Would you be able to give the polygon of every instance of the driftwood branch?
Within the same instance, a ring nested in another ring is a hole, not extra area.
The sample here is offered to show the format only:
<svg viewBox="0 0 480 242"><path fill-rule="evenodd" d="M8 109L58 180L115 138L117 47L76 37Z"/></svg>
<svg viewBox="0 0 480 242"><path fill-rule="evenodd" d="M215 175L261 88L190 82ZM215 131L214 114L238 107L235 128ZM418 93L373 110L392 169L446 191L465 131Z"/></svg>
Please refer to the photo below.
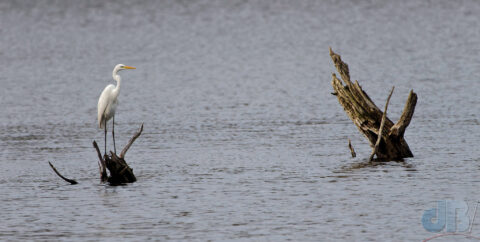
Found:
<svg viewBox="0 0 480 242"><path fill-rule="evenodd" d="M357 81L352 83L349 72L348 65L342 61L341 57L330 48L330 56L341 78L340 80L333 72L332 77L332 85L335 95L349 117L354 123L358 129L369 141L372 148L376 147L375 152L376 157L380 159L387 159L391 160L409 157L414 157L404 137L405 130L410 123L412 118L417 100L417 95L411 91L403 112L399 121L395 124L386 116L383 118L385 112L381 111L363 90ZM383 122L383 127L380 131L380 127Z"/></svg>
<svg viewBox="0 0 480 242"><path fill-rule="evenodd" d="M78 184L78 182L72 179L69 179L60 174L57 170L53 165L51 162L48 162L50 166L53 170L59 177L73 185L76 184Z"/></svg>
<svg viewBox="0 0 480 242"><path fill-rule="evenodd" d="M406 103L402 114L398 122L391 128L389 136L390 135L392 135L398 137L403 136L406 129L410 123L414 113L417 100L417 95L411 90L410 92Z"/></svg>
<svg viewBox="0 0 480 242"><path fill-rule="evenodd" d="M101 182L108 182L112 185L117 185L127 183L131 183L136 181L136 177L133 173L133 169L129 167L124 158L125 155L133 143L141 134L143 130L143 123L140 128L133 136L128 143L123 149L119 157L114 152L110 151L110 156L106 155L106 154L102 157L100 150L96 141L93 141L93 146L95 149L99 160L98 162L100 177ZM64 180L72 184L77 184L77 181L67 178L60 174L50 161L48 162L50 166L57 175ZM109 174L110 175L106 174L108 169Z"/></svg>
<svg viewBox="0 0 480 242"><path fill-rule="evenodd" d="M356 157L356 153L351 143L351 141L352 140L348 139L348 145L351 152L352 158L355 158Z"/></svg>
<svg viewBox="0 0 480 242"><path fill-rule="evenodd" d="M104 157L103 159L97 143L95 142L97 141L93 141L93 145L97 152L97 153L99 160L98 164L99 166L100 178L101 182L103 182L107 181L108 178L106 170L106 163Z"/></svg>
<svg viewBox="0 0 480 242"><path fill-rule="evenodd" d="M393 93L394 89L394 87L392 87L391 91L387 99L384 109L379 130L379 134L383 134L384 126L386 118L387 111L390 99ZM379 145L383 135L378 135L378 137L374 147L370 156L369 161L372 161L375 154L377 153Z"/></svg>
<svg viewBox="0 0 480 242"><path fill-rule="evenodd" d="M143 123L140 128L133 136L128 143L123 149L119 157L114 152L110 151L110 155L105 155L102 157L100 150L96 141L93 141L93 145L96 150L98 157L99 161L99 165L100 177L101 182L107 182L111 185L116 185L135 182L136 178L133 173L133 169L129 167L124 158L126 153L133 143L141 134L143 130ZM107 174L107 169L109 174Z"/></svg>
<svg viewBox="0 0 480 242"><path fill-rule="evenodd" d="M122 158L124 158L126 153L135 140L140 136L143 130L143 122L140 128L129 141L127 145L125 146L121 152L119 157Z"/></svg>

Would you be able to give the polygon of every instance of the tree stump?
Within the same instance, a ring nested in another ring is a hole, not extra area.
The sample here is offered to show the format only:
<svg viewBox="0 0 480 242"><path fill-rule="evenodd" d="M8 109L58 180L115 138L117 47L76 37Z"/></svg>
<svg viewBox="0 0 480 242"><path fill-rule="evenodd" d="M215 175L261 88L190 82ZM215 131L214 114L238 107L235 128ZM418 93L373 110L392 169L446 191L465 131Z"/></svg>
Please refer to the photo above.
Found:
<svg viewBox="0 0 480 242"><path fill-rule="evenodd" d="M387 160L393 160L410 157L414 157L407 143L404 138L404 134L413 116L417 100L417 95L411 90L402 114L398 122L394 124L388 117L384 117L384 125L381 125L383 113L362 89L358 82L352 83L350 79L348 65L342 61L340 55L335 54L330 47L330 56L342 80L338 79L335 73L332 73L332 86L335 92L332 94L337 96L339 103L343 106L344 110L360 131L369 141L370 145L373 149L372 158L374 153L378 159ZM388 98L385 110L388 105Z"/></svg>
<svg viewBox="0 0 480 242"><path fill-rule="evenodd" d="M133 169L129 167L124 158L126 153L135 140L139 137L143 130L143 123L140 128L133 136L122 150L118 157L114 152L110 151L110 156L106 155L102 156L100 151L98 145L94 139L93 145L96 150L99 159L99 163L100 177L101 182L107 182L111 185L119 185L127 183L132 183L136 181L136 177L133 173ZM79 183L76 181L65 177L55 168L51 162L48 163L53 170L59 177L73 185ZM110 176L107 175L107 169L109 170Z"/></svg>
<svg viewBox="0 0 480 242"><path fill-rule="evenodd" d="M99 164L100 178L101 182L107 182L111 185L118 185L128 183L132 183L136 181L136 177L133 173L133 169L129 167L124 158L126 153L135 140L139 137L143 130L143 123L140 128L133 136L129 141L127 145L123 149L118 157L114 152L110 151L110 156L106 155L102 156L96 141L93 141L93 145L97 152L99 160ZM109 170L110 176L107 175L107 169Z"/></svg>

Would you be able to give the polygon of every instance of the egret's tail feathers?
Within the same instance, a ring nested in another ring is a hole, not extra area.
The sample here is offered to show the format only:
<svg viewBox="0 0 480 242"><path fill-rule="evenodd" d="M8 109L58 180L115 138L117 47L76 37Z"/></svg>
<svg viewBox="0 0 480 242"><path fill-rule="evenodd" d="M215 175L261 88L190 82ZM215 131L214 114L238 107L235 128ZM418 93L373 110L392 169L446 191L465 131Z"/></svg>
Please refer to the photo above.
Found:
<svg viewBox="0 0 480 242"><path fill-rule="evenodd" d="M105 121L104 123L103 119L100 119L98 122L98 127L101 129L105 129Z"/></svg>

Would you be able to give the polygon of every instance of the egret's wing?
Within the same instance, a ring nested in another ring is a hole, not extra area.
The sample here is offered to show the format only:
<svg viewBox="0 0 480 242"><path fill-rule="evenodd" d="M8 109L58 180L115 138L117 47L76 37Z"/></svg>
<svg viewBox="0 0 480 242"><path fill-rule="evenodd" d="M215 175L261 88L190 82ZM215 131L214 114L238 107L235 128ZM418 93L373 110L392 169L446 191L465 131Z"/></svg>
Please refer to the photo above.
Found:
<svg viewBox="0 0 480 242"><path fill-rule="evenodd" d="M104 120L105 116L104 115L106 109L111 101L112 96L112 92L115 87L113 84L110 84L103 90L99 98L97 108L98 108L98 112L97 115L99 128L104 128Z"/></svg>

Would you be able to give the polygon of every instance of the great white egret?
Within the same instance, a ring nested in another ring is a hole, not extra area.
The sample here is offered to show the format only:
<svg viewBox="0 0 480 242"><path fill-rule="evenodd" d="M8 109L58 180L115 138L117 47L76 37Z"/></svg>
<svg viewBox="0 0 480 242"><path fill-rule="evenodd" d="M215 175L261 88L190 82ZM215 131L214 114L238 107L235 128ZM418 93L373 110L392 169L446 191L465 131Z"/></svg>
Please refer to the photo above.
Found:
<svg viewBox="0 0 480 242"><path fill-rule="evenodd" d="M112 134L114 146L114 152L116 153L115 141L114 134L114 119L116 108L118 103L117 98L119 94L121 83L121 78L118 74L119 71L127 69L136 69L135 67L127 66L123 64L119 64L115 66L115 67L112 73L113 79L117 82L116 86L112 84L107 85L100 95L97 106L98 110L98 122L99 128L105 130L105 153L106 155L107 132L107 121L113 118L112 123Z"/></svg>

